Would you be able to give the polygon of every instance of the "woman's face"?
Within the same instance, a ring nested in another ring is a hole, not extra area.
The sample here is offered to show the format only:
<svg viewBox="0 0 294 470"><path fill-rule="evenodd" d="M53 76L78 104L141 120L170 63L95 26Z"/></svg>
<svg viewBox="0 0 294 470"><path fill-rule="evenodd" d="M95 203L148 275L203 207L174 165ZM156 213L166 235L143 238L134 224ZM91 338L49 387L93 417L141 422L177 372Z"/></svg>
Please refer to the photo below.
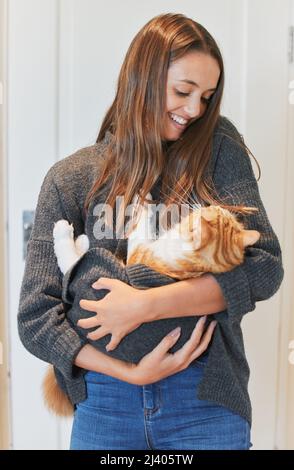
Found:
<svg viewBox="0 0 294 470"><path fill-rule="evenodd" d="M186 54L181 58L173 62L168 69L167 85L166 90L167 97L166 101L167 105L164 125L163 140L174 141L178 139L186 128L188 126L203 115L208 105L208 101L212 96L217 86L220 74L220 69L216 60L209 55L199 52L194 51ZM175 122L176 119L181 122Z"/></svg>

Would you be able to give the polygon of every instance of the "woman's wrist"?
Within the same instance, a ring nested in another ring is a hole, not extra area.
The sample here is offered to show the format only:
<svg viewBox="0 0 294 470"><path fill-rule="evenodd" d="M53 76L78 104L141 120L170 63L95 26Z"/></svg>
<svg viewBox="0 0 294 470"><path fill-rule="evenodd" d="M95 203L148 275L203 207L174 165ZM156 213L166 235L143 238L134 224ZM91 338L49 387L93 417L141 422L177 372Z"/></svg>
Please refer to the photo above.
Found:
<svg viewBox="0 0 294 470"><path fill-rule="evenodd" d="M140 322L145 323L150 322L157 319L158 313L160 309L160 297L156 291L157 288L151 288L140 291L140 308L139 306Z"/></svg>
<svg viewBox="0 0 294 470"><path fill-rule="evenodd" d="M104 374L125 381L129 383L135 383L134 380L136 379L135 370L136 366L132 363L130 363L113 358L97 350L89 344L87 344L81 349L76 357L75 361L75 365L81 368Z"/></svg>
<svg viewBox="0 0 294 470"><path fill-rule="evenodd" d="M147 290L142 291L142 309L141 313L142 317L144 323L151 322L160 319L160 316L162 300L160 289L160 287L156 288L150 288Z"/></svg>
<svg viewBox="0 0 294 470"><path fill-rule="evenodd" d="M205 273L199 277L183 280L170 284L148 289L142 292L143 294L142 299L145 295L143 314L144 322L149 322L163 319L190 316L198 316L214 314L222 311L227 308L227 304L220 286L211 273Z"/></svg>

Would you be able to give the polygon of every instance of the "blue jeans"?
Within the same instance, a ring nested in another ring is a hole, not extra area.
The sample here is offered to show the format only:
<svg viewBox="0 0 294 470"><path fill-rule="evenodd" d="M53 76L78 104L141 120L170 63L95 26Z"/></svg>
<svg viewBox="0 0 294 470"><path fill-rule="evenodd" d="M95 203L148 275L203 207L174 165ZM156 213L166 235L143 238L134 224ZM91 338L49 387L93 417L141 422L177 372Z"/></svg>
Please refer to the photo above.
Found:
<svg viewBox="0 0 294 470"><path fill-rule="evenodd" d="M85 376L87 388L87 399L76 406L71 439L70 449L109 450L150 450L154 449L167 450L220 450L224 449L235 450L247 450L251 447L250 436L250 425L245 419L228 409L213 402L196 399L196 392L197 387L202 377L207 356L203 356L184 370L150 385L142 386L137 386L103 374L94 372L87 372Z"/></svg>

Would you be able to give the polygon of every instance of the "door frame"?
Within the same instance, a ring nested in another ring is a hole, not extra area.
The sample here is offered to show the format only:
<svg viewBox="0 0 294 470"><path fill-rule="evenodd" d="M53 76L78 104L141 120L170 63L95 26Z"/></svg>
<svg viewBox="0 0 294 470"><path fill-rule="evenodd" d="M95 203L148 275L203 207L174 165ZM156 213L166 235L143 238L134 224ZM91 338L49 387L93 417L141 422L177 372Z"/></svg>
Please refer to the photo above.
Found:
<svg viewBox="0 0 294 470"><path fill-rule="evenodd" d="M0 55L0 152L0 269L3 274L0 278L0 378L1 388L0 411L0 449L9 449L11 440L10 421L10 412L9 391L10 387L9 372L8 322L7 317L8 308L7 283L8 276L7 249L8 244L7 229L7 130L7 100L6 102L7 79L7 0L0 0L0 42L1 46Z"/></svg>

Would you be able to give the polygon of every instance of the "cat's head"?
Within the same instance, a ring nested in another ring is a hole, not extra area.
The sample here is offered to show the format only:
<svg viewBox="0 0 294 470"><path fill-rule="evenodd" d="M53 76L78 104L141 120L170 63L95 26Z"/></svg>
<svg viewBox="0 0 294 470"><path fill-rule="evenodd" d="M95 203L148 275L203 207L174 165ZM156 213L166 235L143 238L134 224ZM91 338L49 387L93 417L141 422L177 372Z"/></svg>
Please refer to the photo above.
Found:
<svg viewBox="0 0 294 470"><path fill-rule="evenodd" d="M244 261L245 248L256 243L260 237L260 233L255 230L247 230L241 222L237 220L235 215L222 207L212 205L191 211L183 224L183 230L182 237L191 244L192 250L192 254L197 260L197 265L203 264L203 271L220 272L227 271L240 264ZM186 254L191 258L191 252ZM249 213L252 208L247 208Z"/></svg>

